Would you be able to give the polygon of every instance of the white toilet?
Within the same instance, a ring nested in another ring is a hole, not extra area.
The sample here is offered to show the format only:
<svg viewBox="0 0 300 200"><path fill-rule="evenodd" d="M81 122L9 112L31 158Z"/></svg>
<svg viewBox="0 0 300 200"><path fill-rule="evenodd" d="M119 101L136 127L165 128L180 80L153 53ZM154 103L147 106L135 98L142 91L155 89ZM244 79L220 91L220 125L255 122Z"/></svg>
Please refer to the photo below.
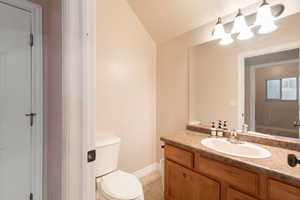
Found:
<svg viewBox="0 0 300 200"><path fill-rule="evenodd" d="M138 178L135 176L117 169L120 145L120 137L112 136L107 138L96 143L96 169L97 191L97 200L144 200L144 195L142 186Z"/></svg>

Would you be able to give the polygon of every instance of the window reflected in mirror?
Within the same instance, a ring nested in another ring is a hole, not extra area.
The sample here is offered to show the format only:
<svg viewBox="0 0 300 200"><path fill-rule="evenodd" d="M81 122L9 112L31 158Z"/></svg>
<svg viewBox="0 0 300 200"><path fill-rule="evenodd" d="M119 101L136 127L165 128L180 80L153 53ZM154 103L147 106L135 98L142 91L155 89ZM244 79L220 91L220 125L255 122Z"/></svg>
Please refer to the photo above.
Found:
<svg viewBox="0 0 300 200"><path fill-rule="evenodd" d="M297 93L298 89L297 78L295 77L291 77L293 78L287 78L281 79L282 86L281 87L282 94L281 99L284 100L289 100L296 101L297 99Z"/></svg>
<svg viewBox="0 0 300 200"><path fill-rule="evenodd" d="M299 83L298 79L299 75L299 49L289 50L252 57L245 58L245 123L248 124L251 131L279 136L298 138L299 136L299 129L297 125L299 122L299 104L298 99Z"/></svg>
<svg viewBox="0 0 300 200"><path fill-rule="evenodd" d="M266 85L267 93L267 100L280 100L281 96L281 81L279 80L267 80L266 83L267 87Z"/></svg>

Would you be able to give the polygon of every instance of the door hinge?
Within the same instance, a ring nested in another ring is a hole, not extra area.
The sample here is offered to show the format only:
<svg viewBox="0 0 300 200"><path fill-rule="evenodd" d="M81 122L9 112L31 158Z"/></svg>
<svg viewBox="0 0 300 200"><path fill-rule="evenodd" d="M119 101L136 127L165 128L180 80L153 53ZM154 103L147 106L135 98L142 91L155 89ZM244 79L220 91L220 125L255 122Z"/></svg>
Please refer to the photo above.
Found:
<svg viewBox="0 0 300 200"><path fill-rule="evenodd" d="M29 200L33 200L33 193L30 193L29 198Z"/></svg>
<svg viewBox="0 0 300 200"><path fill-rule="evenodd" d="M30 34L30 46L33 47L34 43L34 36L31 32Z"/></svg>
<svg viewBox="0 0 300 200"><path fill-rule="evenodd" d="M24 116L30 117L30 126L32 127L34 123L34 118L36 115L36 113L29 113Z"/></svg>

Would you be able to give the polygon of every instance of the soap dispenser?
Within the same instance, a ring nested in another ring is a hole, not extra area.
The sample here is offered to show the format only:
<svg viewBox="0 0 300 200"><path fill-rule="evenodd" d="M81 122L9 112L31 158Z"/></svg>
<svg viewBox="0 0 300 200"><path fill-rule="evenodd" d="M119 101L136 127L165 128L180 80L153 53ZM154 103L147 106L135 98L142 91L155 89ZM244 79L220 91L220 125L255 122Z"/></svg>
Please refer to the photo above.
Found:
<svg viewBox="0 0 300 200"><path fill-rule="evenodd" d="M220 119L219 121L217 133L218 138L219 137L223 137L223 133L222 122Z"/></svg>
<svg viewBox="0 0 300 200"><path fill-rule="evenodd" d="M228 132L228 128L227 121L224 121L223 124L223 129L224 133Z"/></svg>
<svg viewBox="0 0 300 200"><path fill-rule="evenodd" d="M217 129L215 127L215 122L212 122L211 125L211 132L210 132L212 137L216 137L217 135Z"/></svg>

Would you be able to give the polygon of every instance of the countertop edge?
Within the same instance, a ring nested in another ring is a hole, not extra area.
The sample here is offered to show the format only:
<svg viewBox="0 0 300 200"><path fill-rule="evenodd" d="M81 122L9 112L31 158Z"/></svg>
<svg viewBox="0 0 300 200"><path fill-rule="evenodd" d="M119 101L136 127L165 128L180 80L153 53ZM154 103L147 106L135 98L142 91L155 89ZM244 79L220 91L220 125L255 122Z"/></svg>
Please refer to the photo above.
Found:
<svg viewBox="0 0 300 200"><path fill-rule="evenodd" d="M283 173L272 169L266 168L262 166L258 166L254 164L250 164L250 163L237 160L234 159L229 157L226 157L226 155L220 155L216 154L213 152L195 148L188 145L173 141L168 139L164 137L162 137L159 139L167 144L172 145L173 145L177 147L182 148L186 150L199 153L204 156L217 161L223 162L226 164L236 167L255 172L256 173L262 173L262 174L281 181L288 183L297 187L300 187L300 179L297 178Z"/></svg>

